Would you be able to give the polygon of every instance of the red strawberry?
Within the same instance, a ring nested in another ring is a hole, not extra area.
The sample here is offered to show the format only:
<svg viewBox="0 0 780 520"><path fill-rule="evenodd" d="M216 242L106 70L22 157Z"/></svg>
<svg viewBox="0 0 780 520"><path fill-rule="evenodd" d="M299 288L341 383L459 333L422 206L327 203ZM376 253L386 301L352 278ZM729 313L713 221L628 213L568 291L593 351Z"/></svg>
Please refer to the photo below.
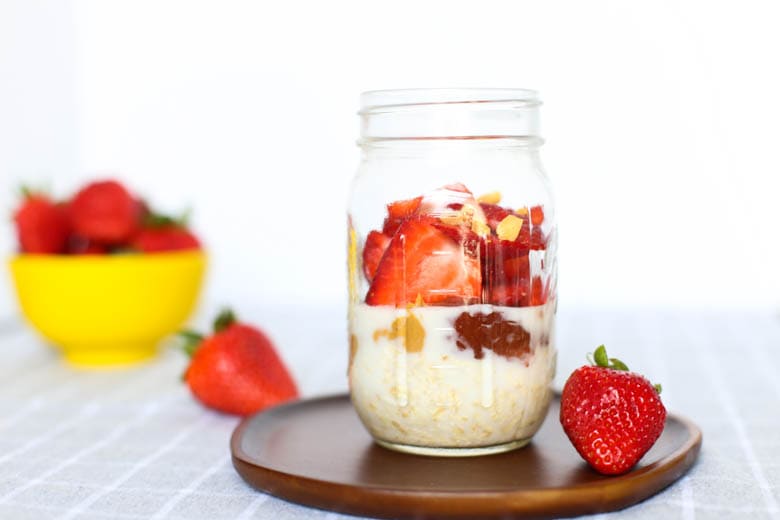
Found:
<svg viewBox="0 0 780 520"><path fill-rule="evenodd" d="M16 212L14 216L19 244L21 251L25 253L44 254L58 254L64 252L68 237L69 227L67 213L63 206L55 203L42 194L30 193L25 190L25 199L21 206Z"/></svg>
<svg viewBox="0 0 780 520"><path fill-rule="evenodd" d="M214 334L206 338L191 332L181 333L188 340L185 348L192 358L184 378L194 396L207 406L229 414L248 415L298 397L298 391L296 385L268 337L256 328L236 322L231 311L223 311L214 323Z"/></svg>
<svg viewBox="0 0 780 520"><path fill-rule="evenodd" d="M385 220L383 228L383 233L390 237L392 237L400 226L402 222L416 213L420 206L422 200L421 196L412 199L396 201L387 205L388 216Z"/></svg>
<svg viewBox="0 0 780 520"><path fill-rule="evenodd" d="M119 244L128 240L140 227L143 208L142 204L133 197L123 185L114 180L108 180L90 183L79 191L72 200L69 209L71 224L76 233L87 239L110 244Z"/></svg>
<svg viewBox="0 0 780 520"><path fill-rule="evenodd" d="M565 384L561 397L560 420L564 430L576 449L592 468L602 474L615 475L624 473L631 469L653 445L662 433L665 424L666 410L659 397L660 386L654 386L642 376L632 372L619 360L607 357L603 344L594 353L595 366L584 366L574 371Z"/></svg>
<svg viewBox="0 0 780 520"><path fill-rule="evenodd" d="M148 227L141 230L133 239L130 248L146 253L181 250L200 249L201 245L197 237L181 225L171 224L158 227Z"/></svg>
<svg viewBox="0 0 780 520"><path fill-rule="evenodd" d="M373 279L377 268L387 247L391 241L391 237L377 231L371 231L366 238L365 244L363 250L363 267L365 276L369 282Z"/></svg>
<svg viewBox="0 0 780 520"><path fill-rule="evenodd" d="M370 305L392 305L400 307L416 301L419 294L427 304L458 304L478 302L481 294L481 279L479 259L466 253L463 246L437 227L441 222L436 218L419 215L405 221L397 231L380 262L365 301Z"/></svg>

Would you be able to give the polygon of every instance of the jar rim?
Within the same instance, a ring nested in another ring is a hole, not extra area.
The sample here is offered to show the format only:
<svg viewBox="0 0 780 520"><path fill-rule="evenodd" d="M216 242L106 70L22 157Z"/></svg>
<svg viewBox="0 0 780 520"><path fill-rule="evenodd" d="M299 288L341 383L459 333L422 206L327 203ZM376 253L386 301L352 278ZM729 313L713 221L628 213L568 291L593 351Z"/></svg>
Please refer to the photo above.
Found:
<svg viewBox="0 0 780 520"><path fill-rule="evenodd" d="M397 107L435 105L482 103L519 103L525 106L530 107L541 105L541 101L536 90L520 88L409 88L405 89L372 90L363 92L360 97L361 114Z"/></svg>

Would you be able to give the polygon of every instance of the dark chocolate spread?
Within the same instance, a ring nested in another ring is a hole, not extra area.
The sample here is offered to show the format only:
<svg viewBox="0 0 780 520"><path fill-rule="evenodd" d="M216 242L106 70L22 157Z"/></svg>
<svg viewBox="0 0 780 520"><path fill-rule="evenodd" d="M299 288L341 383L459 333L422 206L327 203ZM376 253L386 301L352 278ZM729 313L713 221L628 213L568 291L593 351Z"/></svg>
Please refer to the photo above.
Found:
<svg viewBox="0 0 780 520"><path fill-rule="evenodd" d="M457 333L456 343L459 350L473 349L475 359L482 359L484 355L484 349L489 349L499 355L509 358L522 358L530 353L530 334L519 323L504 319L501 313L493 312L486 314L481 313L471 314L463 311L454 322L454 327Z"/></svg>

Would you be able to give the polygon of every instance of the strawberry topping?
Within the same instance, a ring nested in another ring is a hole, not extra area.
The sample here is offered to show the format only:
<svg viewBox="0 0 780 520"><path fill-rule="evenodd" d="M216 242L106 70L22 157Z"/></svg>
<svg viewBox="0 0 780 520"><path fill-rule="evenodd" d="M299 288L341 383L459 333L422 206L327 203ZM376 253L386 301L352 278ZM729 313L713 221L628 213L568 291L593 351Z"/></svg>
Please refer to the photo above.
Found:
<svg viewBox="0 0 780 520"><path fill-rule="evenodd" d="M416 216L407 220L400 226L378 266L365 301L370 305L387 305L402 306L415 302L419 295L426 304L455 305L478 302L481 294L481 278L479 260L467 254L463 246L446 233L437 228L438 220L428 216Z"/></svg>
<svg viewBox="0 0 780 520"><path fill-rule="evenodd" d="M363 268L365 276L369 282L373 279L380 261L391 241L391 237L374 230L369 233L366 239L363 251Z"/></svg>

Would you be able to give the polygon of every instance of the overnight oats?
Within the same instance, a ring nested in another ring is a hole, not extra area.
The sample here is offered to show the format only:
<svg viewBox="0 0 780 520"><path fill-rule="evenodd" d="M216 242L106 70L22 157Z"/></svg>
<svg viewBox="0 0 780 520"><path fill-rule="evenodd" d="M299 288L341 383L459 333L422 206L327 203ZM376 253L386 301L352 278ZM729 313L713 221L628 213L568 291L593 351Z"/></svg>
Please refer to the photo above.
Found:
<svg viewBox="0 0 780 520"><path fill-rule="evenodd" d="M525 445L540 427L549 405L556 360L554 330L556 275L554 215L550 192L539 164L535 114L539 103L533 92L516 90L390 91L364 94L362 147L365 154L354 184L349 213L349 379L352 403L366 428L380 445L397 450L432 455L476 455L508 450Z"/></svg>

